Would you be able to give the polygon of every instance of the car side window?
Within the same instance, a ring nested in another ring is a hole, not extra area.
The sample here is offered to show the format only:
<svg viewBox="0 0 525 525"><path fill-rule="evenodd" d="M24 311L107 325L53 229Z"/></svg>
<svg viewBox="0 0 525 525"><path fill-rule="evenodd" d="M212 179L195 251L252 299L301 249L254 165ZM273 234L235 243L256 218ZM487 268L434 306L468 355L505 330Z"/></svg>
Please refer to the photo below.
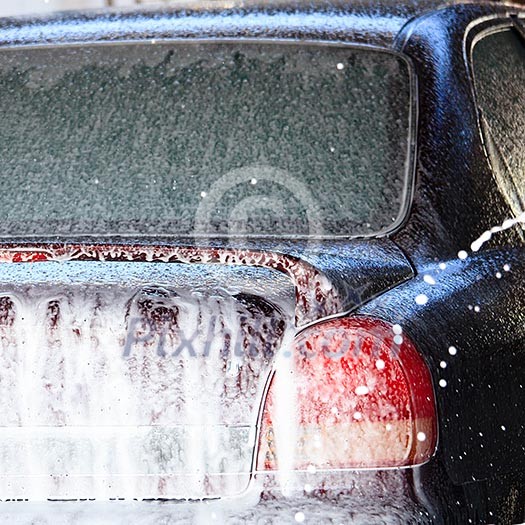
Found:
<svg viewBox="0 0 525 525"><path fill-rule="evenodd" d="M484 138L498 186L516 216L525 211L525 44L514 29L508 29L485 36L475 44L472 54L472 63L477 101L480 111Z"/></svg>

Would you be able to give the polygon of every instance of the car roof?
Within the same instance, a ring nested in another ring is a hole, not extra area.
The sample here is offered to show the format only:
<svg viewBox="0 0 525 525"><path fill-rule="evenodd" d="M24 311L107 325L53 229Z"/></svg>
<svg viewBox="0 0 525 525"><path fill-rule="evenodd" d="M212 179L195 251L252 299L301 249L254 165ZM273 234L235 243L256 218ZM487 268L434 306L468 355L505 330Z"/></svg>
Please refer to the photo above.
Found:
<svg viewBox="0 0 525 525"><path fill-rule="evenodd" d="M28 45L187 38L262 38L307 38L346 41L382 47L391 47L402 28L411 20L445 7L461 4L490 6L491 2L466 2L435 0L308 0L180 0L172 2L168 6L102 10L68 11L47 15L0 18L0 45ZM504 3L491 3L496 7L503 7Z"/></svg>

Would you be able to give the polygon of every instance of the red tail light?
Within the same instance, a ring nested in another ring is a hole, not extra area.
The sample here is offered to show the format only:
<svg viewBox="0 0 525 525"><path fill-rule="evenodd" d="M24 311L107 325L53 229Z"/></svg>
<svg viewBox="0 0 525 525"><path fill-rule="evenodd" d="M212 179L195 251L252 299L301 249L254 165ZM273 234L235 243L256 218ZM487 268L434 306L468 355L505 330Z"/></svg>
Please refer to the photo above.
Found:
<svg viewBox="0 0 525 525"><path fill-rule="evenodd" d="M437 437L435 405L431 376L421 356L399 326L392 326L380 320L361 317L354 317L328 321L306 329L295 339L290 368L285 371L277 370L271 382L262 416L257 470L271 470L281 468L279 455L281 450L281 462L294 469L376 468L414 465L426 462L434 453ZM279 382L288 386L291 400L278 398ZM283 404L289 412L283 422ZM279 429L284 425L293 431ZM281 417L275 417L280 409Z"/></svg>

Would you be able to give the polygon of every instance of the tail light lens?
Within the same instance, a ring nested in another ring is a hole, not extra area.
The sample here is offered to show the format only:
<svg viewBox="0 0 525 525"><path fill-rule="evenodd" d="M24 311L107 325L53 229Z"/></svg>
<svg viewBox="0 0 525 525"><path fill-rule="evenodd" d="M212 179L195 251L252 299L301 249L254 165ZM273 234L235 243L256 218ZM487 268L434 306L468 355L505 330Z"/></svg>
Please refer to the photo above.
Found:
<svg viewBox="0 0 525 525"><path fill-rule="evenodd" d="M263 410L257 470L271 470L283 468L302 469L373 468L407 466L424 463L435 451L437 432L434 395L430 373L421 356L399 326L392 326L380 320L361 317L354 317L328 321L306 329L295 340L288 367L277 369L270 384Z"/></svg>

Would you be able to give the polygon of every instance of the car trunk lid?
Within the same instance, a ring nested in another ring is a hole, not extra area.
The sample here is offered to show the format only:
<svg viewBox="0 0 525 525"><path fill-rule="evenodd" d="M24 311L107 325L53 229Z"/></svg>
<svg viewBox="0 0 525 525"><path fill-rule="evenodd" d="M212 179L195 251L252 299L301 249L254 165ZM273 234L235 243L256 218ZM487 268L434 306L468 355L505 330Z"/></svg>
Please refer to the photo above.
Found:
<svg viewBox="0 0 525 525"><path fill-rule="evenodd" d="M298 328L321 318L344 311L411 275L411 268L394 245L359 241L344 250L328 247L318 252L289 253L219 248L60 245L6 247L0 254L2 262L17 263L0 265L0 295L1 393L5 408L0 415L0 492L3 498L19 499L146 498L200 499L233 496L247 489L254 468L259 414L277 353L287 348Z"/></svg>

